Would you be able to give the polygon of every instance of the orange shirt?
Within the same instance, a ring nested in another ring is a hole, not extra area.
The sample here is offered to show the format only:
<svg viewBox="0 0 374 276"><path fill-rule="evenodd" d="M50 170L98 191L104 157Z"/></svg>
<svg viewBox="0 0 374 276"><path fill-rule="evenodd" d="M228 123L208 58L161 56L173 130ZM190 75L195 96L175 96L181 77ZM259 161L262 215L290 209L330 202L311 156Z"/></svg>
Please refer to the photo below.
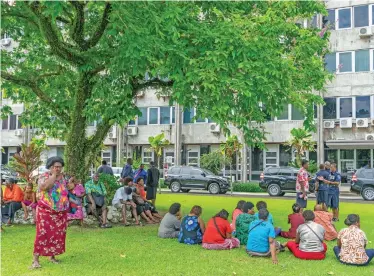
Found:
<svg viewBox="0 0 374 276"><path fill-rule="evenodd" d="M319 224L323 226L326 232L325 233L325 240L329 241L333 240L337 238L338 234L332 222L333 216L331 213L323 211L314 211L315 217L314 222Z"/></svg>
<svg viewBox="0 0 374 276"><path fill-rule="evenodd" d="M137 185L137 187L139 190L139 194L145 201L146 199L146 193L144 187L144 186Z"/></svg>
<svg viewBox="0 0 374 276"><path fill-rule="evenodd" d="M21 202L23 199L23 192L21 188L18 185L14 184L13 183L12 191L10 188L6 187L4 191L3 197L4 201L12 201Z"/></svg>

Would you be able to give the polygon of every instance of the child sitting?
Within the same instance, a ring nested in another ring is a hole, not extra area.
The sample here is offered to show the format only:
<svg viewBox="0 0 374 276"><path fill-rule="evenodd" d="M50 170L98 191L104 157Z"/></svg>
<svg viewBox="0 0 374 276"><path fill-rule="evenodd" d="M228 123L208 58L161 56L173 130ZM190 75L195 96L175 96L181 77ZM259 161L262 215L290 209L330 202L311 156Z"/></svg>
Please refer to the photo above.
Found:
<svg viewBox="0 0 374 276"><path fill-rule="evenodd" d="M256 205L257 210L260 211L262 209L267 209L267 203L263 201L258 201ZM267 222L273 225L274 225L273 217L271 213L269 212L267 219ZM276 227L274 228L276 236L278 236L280 234L281 230L281 228ZM258 220L259 218L259 213L258 211L255 215Z"/></svg>
<svg viewBox="0 0 374 276"><path fill-rule="evenodd" d="M243 209L243 213L236 217L236 231L235 236L240 242L240 244L247 244L248 238L248 236L249 226L251 222L257 219L255 215L254 206L255 205L251 202L246 202L244 205Z"/></svg>
<svg viewBox="0 0 374 276"><path fill-rule="evenodd" d="M232 231L235 231L236 225L236 220L238 216L239 215L243 213L243 207L246 202L244 200L240 200L237 204L237 205L232 214L232 220L231 227Z"/></svg>
<svg viewBox="0 0 374 276"><path fill-rule="evenodd" d="M33 185L32 183L28 183L24 191L24 198L21 204L24 211L24 219L25 221L28 217L28 208L26 207L31 207L34 220L35 222L36 214L36 205L37 207L36 198L36 194L33 190Z"/></svg>
<svg viewBox="0 0 374 276"><path fill-rule="evenodd" d="M299 205L296 203L292 205L293 214L288 215L288 223L291 224L291 227L288 232L282 231L280 235L284 238L293 239L297 238L296 237L296 231L299 226L305 222L304 219L303 214L302 216L300 205Z"/></svg>
<svg viewBox="0 0 374 276"><path fill-rule="evenodd" d="M73 190L69 190L68 195L69 202L69 206L70 208L69 213L74 214L75 214L78 208L79 204L78 200L76 196L73 192Z"/></svg>
<svg viewBox="0 0 374 276"><path fill-rule="evenodd" d="M314 222L319 224L322 225L325 230L325 235L324 239L328 241L334 240L337 238L338 234L336 229L333 223L333 214L329 213L326 208L324 204L317 204L314 208L314 213L315 217Z"/></svg>

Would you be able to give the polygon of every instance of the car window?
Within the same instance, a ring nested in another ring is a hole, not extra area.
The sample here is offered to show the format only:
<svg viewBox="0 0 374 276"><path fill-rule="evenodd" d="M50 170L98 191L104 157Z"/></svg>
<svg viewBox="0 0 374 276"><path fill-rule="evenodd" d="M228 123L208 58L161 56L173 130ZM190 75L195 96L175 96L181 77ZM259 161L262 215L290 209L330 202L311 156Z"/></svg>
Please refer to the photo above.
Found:
<svg viewBox="0 0 374 276"><path fill-rule="evenodd" d="M373 169L363 169L358 172L358 176L364 178L374 178L374 174Z"/></svg>
<svg viewBox="0 0 374 276"><path fill-rule="evenodd" d="M192 169L191 171L191 175L202 175L203 172L200 170Z"/></svg>
<svg viewBox="0 0 374 276"><path fill-rule="evenodd" d="M279 168L268 168L268 169L266 173L271 175L275 175L278 174L279 170Z"/></svg>
<svg viewBox="0 0 374 276"><path fill-rule="evenodd" d="M188 168L182 168L181 170L181 174L190 174L190 169Z"/></svg>
<svg viewBox="0 0 374 276"><path fill-rule="evenodd" d="M279 173L279 175L286 176L292 176L292 171L290 170L285 169L281 169Z"/></svg>
<svg viewBox="0 0 374 276"><path fill-rule="evenodd" d="M179 174L181 170L180 168L172 168L169 172L169 174Z"/></svg>

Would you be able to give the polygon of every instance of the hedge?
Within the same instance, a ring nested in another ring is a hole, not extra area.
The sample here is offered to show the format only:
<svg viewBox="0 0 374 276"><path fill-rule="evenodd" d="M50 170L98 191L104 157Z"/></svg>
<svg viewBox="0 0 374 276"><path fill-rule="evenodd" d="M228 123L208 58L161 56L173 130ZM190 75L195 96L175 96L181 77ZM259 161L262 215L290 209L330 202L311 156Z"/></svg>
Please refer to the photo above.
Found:
<svg viewBox="0 0 374 276"><path fill-rule="evenodd" d="M255 193L259 193L266 192L262 189L261 189L258 183L248 182L246 183L233 183L233 191L236 192L244 192Z"/></svg>

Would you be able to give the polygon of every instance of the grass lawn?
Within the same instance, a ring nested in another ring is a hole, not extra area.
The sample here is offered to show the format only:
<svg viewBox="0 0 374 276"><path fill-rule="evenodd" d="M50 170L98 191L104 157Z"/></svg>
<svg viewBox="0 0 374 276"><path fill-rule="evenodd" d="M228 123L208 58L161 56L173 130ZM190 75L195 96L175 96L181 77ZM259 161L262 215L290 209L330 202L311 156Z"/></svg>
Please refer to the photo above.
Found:
<svg viewBox="0 0 374 276"><path fill-rule="evenodd" d="M67 252L58 258L63 262L58 265L49 263L46 258L41 258L42 269L34 271L28 269L31 263L35 230L33 226L15 226L10 228L6 228L1 237L1 276L13 275L137 275L141 276L150 275L270 275L374 275L374 263L366 267L353 267L342 265L336 260L332 249L336 242L330 242L326 260L322 261L304 261L296 259L288 251L279 254L279 265L273 265L270 259L262 258L251 258L246 255L244 247L230 251L207 251L198 246L191 246L180 244L175 240L164 240L157 238L157 226L131 227L122 227L118 226L107 230L96 228L81 228L77 226L69 227L67 237ZM167 210L170 204L174 202L181 202L183 209L183 213L187 214L192 205L197 204L203 206L203 215L204 221L208 219L222 208L226 209L231 213L239 198L166 194L158 196L158 208L163 211ZM337 225L338 230L343 228L343 219L349 213L359 213L361 217L361 224L370 241L374 239L374 209L372 204L341 203L341 221ZM288 230L287 216L290 212L292 201L275 199L265 199L268 203L268 207L274 218L276 225ZM252 199L254 204L260 199ZM374 243L369 243L369 247L374 247Z"/></svg>

